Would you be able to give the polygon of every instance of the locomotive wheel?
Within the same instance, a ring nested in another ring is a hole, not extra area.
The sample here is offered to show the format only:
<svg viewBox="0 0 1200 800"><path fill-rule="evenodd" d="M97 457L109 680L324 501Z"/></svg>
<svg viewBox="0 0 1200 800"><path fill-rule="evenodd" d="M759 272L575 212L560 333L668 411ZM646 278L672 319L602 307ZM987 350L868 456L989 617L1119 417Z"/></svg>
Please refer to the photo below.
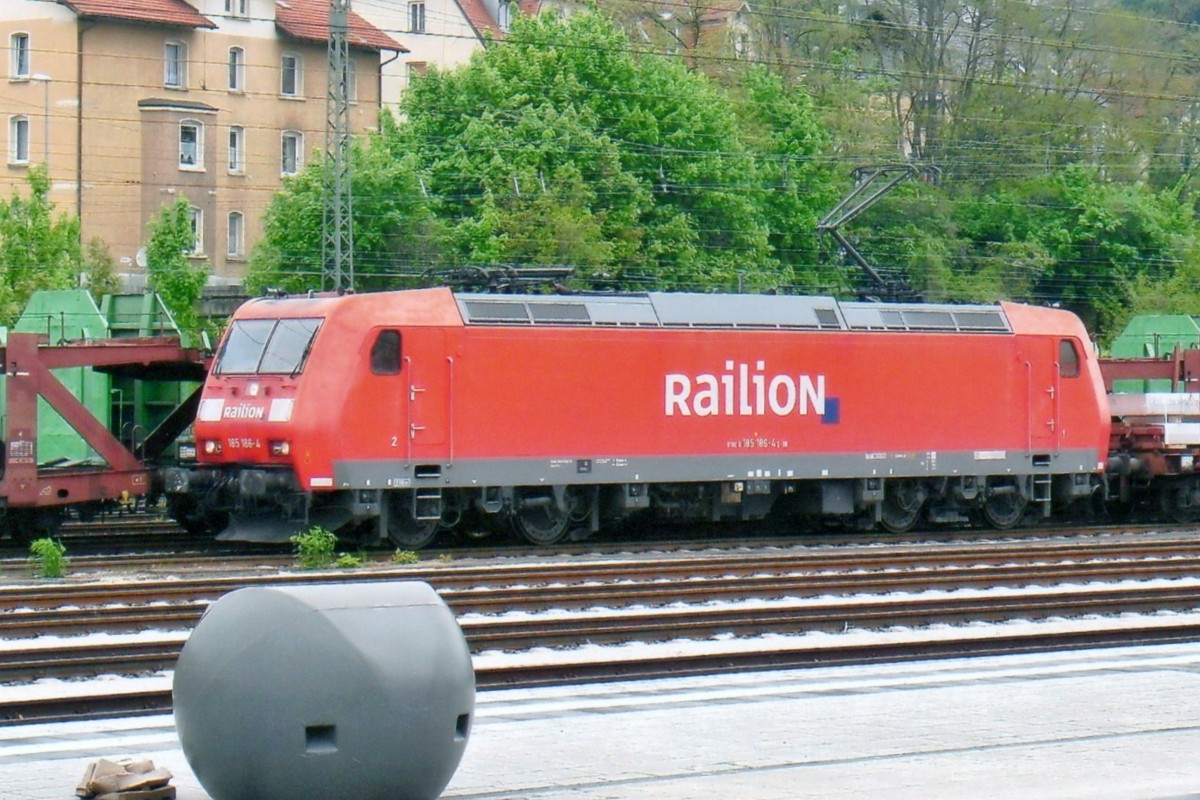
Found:
<svg viewBox="0 0 1200 800"><path fill-rule="evenodd" d="M406 503L400 502L401 497L393 496L390 501L386 534L391 543L400 549L419 550L431 544L438 534L440 520L418 520L414 518Z"/></svg>
<svg viewBox="0 0 1200 800"><path fill-rule="evenodd" d="M989 526L998 530L1007 530L1016 526L1024 516L1028 503L1028 499L1018 492L1005 494L993 495L986 500L982 508L983 517Z"/></svg>
<svg viewBox="0 0 1200 800"><path fill-rule="evenodd" d="M566 535L570 527L571 514L558 506L552 493L548 490L518 490L514 499L514 507L511 513L511 520L515 532L525 540L535 545L548 546L560 542ZM571 497L568 493L567 504L571 504Z"/></svg>
<svg viewBox="0 0 1200 800"><path fill-rule="evenodd" d="M1200 486L1194 478L1179 478L1164 483L1159 495L1160 508L1163 514L1180 524L1190 524L1200 521Z"/></svg>
<svg viewBox="0 0 1200 800"><path fill-rule="evenodd" d="M920 516L926 497L924 490L916 480L904 479L888 482L881 511L880 524L885 530L894 533L905 533L913 528Z"/></svg>
<svg viewBox="0 0 1200 800"><path fill-rule="evenodd" d="M167 499L167 513L182 527L190 534L198 536L214 535L225 529L229 523L228 512L216 512L206 513L196 499L190 495L168 494Z"/></svg>

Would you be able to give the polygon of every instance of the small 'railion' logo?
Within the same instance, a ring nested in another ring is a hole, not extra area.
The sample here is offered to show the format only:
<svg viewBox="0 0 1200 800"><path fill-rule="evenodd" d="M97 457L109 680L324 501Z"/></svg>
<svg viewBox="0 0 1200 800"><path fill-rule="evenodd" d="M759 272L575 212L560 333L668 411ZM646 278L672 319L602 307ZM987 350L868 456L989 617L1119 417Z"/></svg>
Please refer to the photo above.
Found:
<svg viewBox="0 0 1200 800"><path fill-rule="evenodd" d="M243 404L227 406L223 409L222 416L223 419L249 420L262 420L265 416L265 409L261 406L244 403Z"/></svg>

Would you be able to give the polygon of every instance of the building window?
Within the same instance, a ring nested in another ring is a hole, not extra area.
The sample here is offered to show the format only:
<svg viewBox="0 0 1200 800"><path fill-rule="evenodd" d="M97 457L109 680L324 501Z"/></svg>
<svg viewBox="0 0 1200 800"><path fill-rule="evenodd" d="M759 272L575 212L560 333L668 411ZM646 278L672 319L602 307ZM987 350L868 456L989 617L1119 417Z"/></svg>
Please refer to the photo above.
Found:
<svg viewBox="0 0 1200 800"><path fill-rule="evenodd" d="M179 163L180 169L203 170L203 124L194 120L183 120L179 126Z"/></svg>
<svg viewBox="0 0 1200 800"><path fill-rule="evenodd" d="M293 175L297 174L302 165L303 143L303 134L296 131L286 131L282 133L281 144L281 175Z"/></svg>
<svg viewBox="0 0 1200 800"><path fill-rule="evenodd" d="M29 78L31 73L30 60L30 38L28 33L14 33L10 38L10 78Z"/></svg>
<svg viewBox="0 0 1200 800"><path fill-rule="evenodd" d="M410 24L410 31L420 33L425 31L425 2L410 2L409 6Z"/></svg>
<svg viewBox="0 0 1200 800"><path fill-rule="evenodd" d="M228 66L228 90L232 92L240 92L244 90L244 81L245 61L244 50L239 47L233 47L229 49Z"/></svg>
<svg viewBox="0 0 1200 800"><path fill-rule="evenodd" d="M408 77L410 84L415 77L425 75L427 70L427 62L411 62L407 64Z"/></svg>
<svg viewBox="0 0 1200 800"><path fill-rule="evenodd" d="M237 258L242 256L244 251L244 217L242 213L234 211L228 214L227 245L227 256L233 258Z"/></svg>
<svg viewBox="0 0 1200 800"><path fill-rule="evenodd" d="M195 207L189 207L189 220L191 224L193 239L193 245L191 255L198 256L204 254L203 239L203 211Z"/></svg>
<svg viewBox="0 0 1200 800"><path fill-rule="evenodd" d="M9 162L13 164L29 164L29 117L21 115L10 118L9 133Z"/></svg>
<svg viewBox="0 0 1200 800"><path fill-rule="evenodd" d="M228 133L228 171L232 173L242 173L245 168L245 130L239 126L230 126Z"/></svg>
<svg viewBox="0 0 1200 800"><path fill-rule="evenodd" d="M187 47L185 43L177 41L169 41L165 43L164 56L164 86L171 88L186 88L187 78Z"/></svg>
<svg viewBox="0 0 1200 800"><path fill-rule="evenodd" d="M224 6L226 14L233 16L244 17L248 15L247 4L247 0L225 0Z"/></svg>
<svg viewBox="0 0 1200 800"><path fill-rule="evenodd" d="M509 0L500 0L498 8L497 21L500 30L505 31L509 29L511 22L511 6Z"/></svg>
<svg viewBox="0 0 1200 800"><path fill-rule="evenodd" d="M301 95L302 77L302 59L297 53L283 53L281 63L281 95L293 97Z"/></svg>
<svg viewBox="0 0 1200 800"><path fill-rule="evenodd" d="M347 90L346 94L347 102L353 103L357 101L357 66L352 60L347 66Z"/></svg>

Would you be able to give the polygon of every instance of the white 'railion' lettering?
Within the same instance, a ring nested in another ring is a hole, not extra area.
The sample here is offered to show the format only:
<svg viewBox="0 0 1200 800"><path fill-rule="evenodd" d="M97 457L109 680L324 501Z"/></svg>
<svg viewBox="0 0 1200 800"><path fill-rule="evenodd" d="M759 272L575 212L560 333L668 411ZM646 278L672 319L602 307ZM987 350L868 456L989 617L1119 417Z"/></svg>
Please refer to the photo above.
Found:
<svg viewBox="0 0 1200 800"><path fill-rule="evenodd" d="M265 414L265 409L260 406L255 406L247 404L232 406L226 406L223 411L222 416L225 419L237 419L260 420L264 418Z"/></svg>
<svg viewBox="0 0 1200 800"><path fill-rule="evenodd" d="M825 376L777 374L767 377L765 360L756 360L752 371L749 363L737 363L729 359L724 365L724 372L717 375L707 373L691 376L679 373L668 373L665 377L665 412L667 416L762 416L768 413L783 416L794 413L824 415L826 402Z"/></svg>

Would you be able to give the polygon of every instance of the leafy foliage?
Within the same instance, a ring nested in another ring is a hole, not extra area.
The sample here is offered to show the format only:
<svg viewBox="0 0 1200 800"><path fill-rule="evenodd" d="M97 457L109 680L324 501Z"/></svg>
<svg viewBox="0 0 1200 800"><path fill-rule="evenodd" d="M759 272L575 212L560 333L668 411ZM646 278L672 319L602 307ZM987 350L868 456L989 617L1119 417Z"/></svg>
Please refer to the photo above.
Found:
<svg viewBox="0 0 1200 800"><path fill-rule="evenodd" d="M199 333L203 326L197 308L207 277L207 269L201 264L193 264L188 257L194 249L195 238L188 201L180 197L173 205L163 207L156 218L149 223L150 235L146 245L147 271L150 287L157 291L171 312L181 330L190 333Z"/></svg>
<svg viewBox="0 0 1200 800"><path fill-rule="evenodd" d="M121 289L115 261L107 245L99 237L93 237L84 248L82 268L82 283L95 298L118 293Z"/></svg>
<svg viewBox="0 0 1200 800"><path fill-rule="evenodd" d="M65 289L74 285L82 260L79 244L79 224L76 218L54 214L54 206L49 200L50 181L44 166L30 168L27 178L29 189L27 197L16 191L7 202L0 201L0 289L0 324L10 324L18 318L32 293L39 289Z"/></svg>
<svg viewBox="0 0 1200 800"><path fill-rule="evenodd" d="M307 531L299 533L289 538L289 542L294 546L297 560L302 569L320 569L335 563L335 553L337 538L335 534L320 526L315 526Z"/></svg>
<svg viewBox="0 0 1200 800"><path fill-rule="evenodd" d="M46 537L34 540L30 545L31 562L34 569L40 577L49 578L59 578L65 575L69 562L65 556L66 548L60 541Z"/></svg>
<svg viewBox="0 0 1200 800"><path fill-rule="evenodd" d="M828 177L816 158L829 141L808 97L762 71L749 74L735 92L723 89L676 58L634 56L624 35L598 14L582 13L561 21L550 16L516 19L505 41L476 54L466 68L433 71L415 82L403 102L404 122L384 122L381 135L354 150L356 272L364 288L396 285L425 269L466 265L568 265L584 284L607 288L770 288L808 279L815 246L812 223L828 195ZM265 244L253 254L253 286L313 287L319 270L320 164L290 182L268 211Z"/></svg>

